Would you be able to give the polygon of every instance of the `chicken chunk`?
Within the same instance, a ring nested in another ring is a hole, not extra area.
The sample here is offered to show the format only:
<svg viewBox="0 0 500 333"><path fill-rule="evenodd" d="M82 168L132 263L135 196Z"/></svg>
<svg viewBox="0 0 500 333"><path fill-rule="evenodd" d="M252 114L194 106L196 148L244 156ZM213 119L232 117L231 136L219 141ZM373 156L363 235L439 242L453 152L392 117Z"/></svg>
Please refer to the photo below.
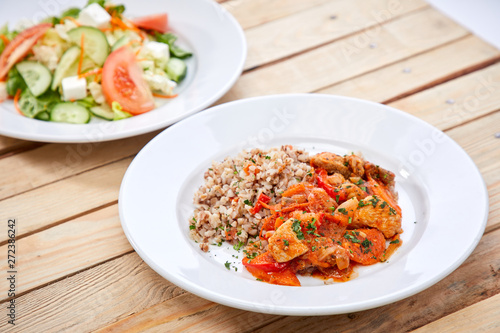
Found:
<svg viewBox="0 0 500 333"><path fill-rule="evenodd" d="M360 200L368 196L368 194L359 187L357 185L347 182L340 185L340 188L346 191L347 195L347 199L358 198L356 199Z"/></svg>
<svg viewBox="0 0 500 333"><path fill-rule="evenodd" d="M291 260L307 252L310 249L300 241L297 236L293 229L294 219L289 219L284 223L283 223L269 239L269 243L268 248L270 252L274 259L278 262L286 262Z"/></svg>
<svg viewBox="0 0 500 333"><path fill-rule="evenodd" d="M389 187L393 186L394 184L395 174L392 172L382 168L378 165L374 165L370 162L366 162L364 167L365 169L366 174L370 177L376 180L380 181Z"/></svg>
<svg viewBox="0 0 500 333"><path fill-rule="evenodd" d="M401 223L402 219L401 215L392 207L386 202L377 196L373 195L360 200L357 208L354 213L354 217L350 227L355 228L371 227L377 229L383 233L386 239L392 237L396 234L402 233Z"/></svg>
<svg viewBox="0 0 500 333"><path fill-rule="evenodd" d="M346 181L343 175L339 173L335 173L332 175L327 177L327 181L329 185L331 185L335 187L340 185Z"/></svg>
<svg viewBox="0 0 500 333"><path fill-rule="evenodd" d="M346 178L350 177L350 172L348 167L348 163L343 156L341 156L331 153L327 152L323 152L316 155L312 157L310 162L313 167L325 169L329 173L339 173Z"/></svg>
<svg viewBox="0 0 500 333"><path fill-rule="evenodd" d="M352 172L352 176L354 176L363 177L365 172L364 166L365 162L362 158L356 155L353 154L346 157L349 167Z"/></svg>

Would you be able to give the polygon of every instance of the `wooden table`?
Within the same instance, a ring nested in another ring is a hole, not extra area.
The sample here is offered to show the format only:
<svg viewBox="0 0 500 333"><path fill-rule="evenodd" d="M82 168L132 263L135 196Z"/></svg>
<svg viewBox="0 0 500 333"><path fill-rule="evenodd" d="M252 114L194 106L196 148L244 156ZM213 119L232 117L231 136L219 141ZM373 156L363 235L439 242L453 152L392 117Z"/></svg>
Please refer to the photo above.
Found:
<svg viewBox="0 0 500 333"><path fill-rule="evenodd" d="M391 332L396 331L443 332L500 331L500 133L500 52L421 0L232 0L219 2L238 19L245 30L249 50L244 72L236 84L218 103L259 95L310 92L353 96L387 104L419 117L444 131L468 152L481 171L489 191L490 213L485 233L476 249L463 265L443 280L423 292L393 304L363 312L321 317L289 317L246 312L210 302L188 293L158 275L143 262L128 242L120 226L117 204L120 183L125 171L135 155L157 132L112 142L79 144L45 144L0 137L0 210L2 217L0 236L1 308L0 331L44 332L65 331L75 332L170 331L243 332L308 331ZM5 308L10 304L7 293L7 220L16 218L17 235L16 326L9 325Z"/></svg>

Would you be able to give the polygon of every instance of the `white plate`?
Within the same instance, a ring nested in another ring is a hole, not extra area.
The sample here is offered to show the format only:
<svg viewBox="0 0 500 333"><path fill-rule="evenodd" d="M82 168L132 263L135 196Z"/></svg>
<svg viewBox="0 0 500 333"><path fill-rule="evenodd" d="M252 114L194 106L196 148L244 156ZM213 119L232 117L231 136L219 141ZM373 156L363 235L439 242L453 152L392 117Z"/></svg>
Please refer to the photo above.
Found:
<svg viewBox="0 0 500 333"><path fill-rule="evenodd" d="M165 127L209 106L229 90L241 73L246 56L246 42L243 31L236 20L222 7L212 0L120 0L126 7L125 15L129 17L165 12L169 14L169 24L172 30L179 38L177 43L195 54L188 61L188 76L175 90L180 95L173 100L156 99L165 105L145 114L116 122L109 122L93 118L92 123L81 125L56 123L39 121L21 116L15 110L11 100L0 104L0 134L22 139L50 142L94 142L111 140L138 135ZM69 7L83 7L87 0L74 1L64 0L51 1L25 0L21 5L15 1L2 2L0 13L0 26L9 21L11 29L22 18L38 21L47 16L60 15L63 10Z"/></svg>
<svg viewBox="0 0 500 333"><path fill-rule="evenodd" d="M458 145L442 132L415 117L381 104L351 98L327 95L300 94L270 96L237 101L218 106L189 118L165 130L144 147L128 168L122 183L119 198L120 217L124 231L135 250L152 268L168 280L197 295L226 305L251 311L287 315L328 315L363 310L394 302L414 294L436 283L454 270L469 256L483 234L487 218L488 198L483 179L471 159ZM237 154L242 148L279 146L290 143L314 153L328 151L342 154L360 150L366 159L395 172L403 218L403 245L388 262L360 268L358 277L348 282L325 285L315 278L301 278L302 287L276 286L257 281L239 264L237 272L227 270L223 264L228 260L237 265L243 254L237 259L231 256L237 253L229 246L212 246L210 253L204 254L188 236L189 217L193 210L192 199L194 191L203 183L203 174L213 160L222 160L225 156Z"/></svg>

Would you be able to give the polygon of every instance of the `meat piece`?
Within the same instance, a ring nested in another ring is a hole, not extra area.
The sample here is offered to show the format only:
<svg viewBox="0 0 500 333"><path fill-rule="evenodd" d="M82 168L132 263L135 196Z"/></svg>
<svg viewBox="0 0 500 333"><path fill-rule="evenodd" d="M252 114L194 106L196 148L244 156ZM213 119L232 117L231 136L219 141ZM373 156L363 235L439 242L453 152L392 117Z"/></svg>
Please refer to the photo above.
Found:
<svg viewBox="0 0 500 333"><path fill-rule="evenodd" d="M377 165L373 165L372 163L368 162L366 162L364 166L367 175L375 180L380 181L389 187L392 187L394 184L395 174Z"/></svg>
<svg viewBox="0 0 500 333"><path fill-rule="evenodd" d="M357 208L354 213L354 217L350 226L352 228L357 228L370 227L375 228L382 232L386 238L390 238L397 234L402 233L401 223L402 219L401 215L392 207L386 202L374 195L375 196L369 196L360 201Z"/></svg>
<svg viewBox="0 0 500 333"><path fill-rule="evenodd" d="M352 172L351 176L355 176L362 177L364 176L365 172L364 166L365 162L362 158L356 155L350 155L346 157L349 167L350 171Z"/></svg>
<svg viewBox="0 0 500 333"><path fill-rule="evenodd" d="M347 199L358 198L356 199L360 200L368 196L368 194L359 187L357 185L347 182L340 185L340 188L346 191L347 193Z"/></svg>
<svg viewBox="0 0 500 333"><path fill-rule="evenodd" d="M339 173L335 173L332 175L327 177L327 183L332 186L335 187L340 185L346 181L343 175Z"/></svg>
<svg viewBox="0 0 500 333"><path fill-rule="evenodd" d="M327 152L323 152L316 155L312 157L310 162L313 167L325 169L329 173L338 173L343 174L344 178L348 178L350 176L350 172L348 167L348 163L343 156L341 156L331 153Z"/></svg>
<svg viewBox="0 0 500 333"><path fill-rule="evenodd" d="M291 260L307 252L310 249L300 241L297 236L293 229L294 219L289 219L284 223L283 223L269 239L269 243L268 247L269 251L273 257L277 262L286 262Z"/></svg>
<svg viewBox="0 0 500 333"><path fill-rule="evenodd" d="M310 205L312 212L331 212L330 207L337 207L336 201L328 195L326 191L320 188L313 188L306 199Z"/></svg>

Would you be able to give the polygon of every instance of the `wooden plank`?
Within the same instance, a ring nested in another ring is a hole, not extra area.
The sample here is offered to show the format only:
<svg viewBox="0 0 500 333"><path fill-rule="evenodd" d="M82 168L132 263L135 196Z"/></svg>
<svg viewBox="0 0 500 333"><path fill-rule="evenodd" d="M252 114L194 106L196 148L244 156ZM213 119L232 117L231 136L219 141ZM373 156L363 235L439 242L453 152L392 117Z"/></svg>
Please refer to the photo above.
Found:
<svg viewBox="0 0 500 333"><path fill-rule="evenodd" d="M22 281L17 286L17 294L23 293L91 266L105 261L133 250L123 233L118 216L118 209L117 204L104 209L24 238L17 241L16 268ZM5 273L8 269L6 259L1 261L0 267ZM7 290L7 279L2 279L1 285L3 290ZM7 244L0 248L0 253L7 253ZM0 300L6 300L7 293L0 295Z"/></svg>
<svg viewBox="0 0 500 333"><path fill-rule="evenodd" d="M90 143L70 144L50 144L0 160L0 170L5 170L0 175L0 200L82 172L134 155L150 140L159 132L158 131L139 136L115 141Z"/></svg>
<svg viewBox="0 0 500 333"><path fill-rule="evenodd" d="M333 94L361 98L384 103L391 100L398 99L402 96L415 93L462 75L466 72L470 72L499 60L500 56L500 51L473 35L469 35L462 39L388 66L335 85L315 91L318 93Z"/></svg>
<svg viewBox="0 0 500 333"><path fill-rule="evenodd" d="M189 293L186 293L169 302L167 301L133 315L126 319L110 325L96 331L96 333L129 332L231 332L238 332L249 325L252 327L252 322L258 322L262 324L266 324L270 323L278 317L277 316L257 313L232 308L217 304L201 298ZM189 316L194 316L197 321L190 321Z"/></svg>
<svg viewBox="0 0 500 333"><path fill-rule="evenodd" d="M144 263L137 254L133 253L110 261L21 296L16 299L16 312L18 320L15 326L8 324L6 320L0 321L0 332L59 332L63 331L80 332L89 332L148 308L184 293L182 289L172 284L157 274ZM20 272L21 280L24 275ZM1 305L6 307L6 302Z"/></svg>
<svg viewBox="0 0 500 333"><path fill-rule="evenodd" d="M127 158L117 162L106 165L24 193L4 200L0 201L0 212L4 215L4 220L8 218L16 218L18 224L17 237L42 229L50 227L63 221L118 200L119 189L123 175L133 158ZM6 224L0 224L0 243L6 242L8 236Z"/></svg>
<svg viewBox="0 0 500 333"><path fill-rule="evenodd" d="M446 278L423 292L393 304L371 310L343 315L319 317L285 317L259 314L227 308L221 305L213 304L191 295L187 295L180 299L167 300L135 314L135 311L122 309L116 314L111 311L105 313L110 324L102 330L106 332L119 331L123 328L131 332L147 329L163 332L177 331L232 332L250 332L270 323L258 332L294 331L321 332L326 330L352 332L368 331L373 332L406 331L420 327L442 317L497 294L500 290L497 276L500 272L500 229L483 236L478 246L470 257L459 268ZM66 308L61 308L51 302L46 287L20 298L21 305L30 302L37 305L25 310L20 306L20 311L29 311L33 313L26 322L35 322L50 314L57 318L65 318L69 326L72 319L67 316L75 308L85 308L86 301L67 293L64 280L53 284L54 289L60 286L62 299L72 298L73 302L68 302ZM116 296L111 303L122 304L129 295L125 291L139 281L117 282L124 278L120 271L108 278L113 281L108 292ZM84 327L82 321L91 322L92 318L83 313L84 319L80 319L74 329ZM105 304L91 308L96 312L105 308ZM203 308L195 313L188 309L199 307ZM489 258L489 265L485 265L482 259ZM133 315L123 319L125 311ZM104 274L112 275L113 271L104 271ZM121 321L114 321L115 317L122 317ZM99 300L100 296L97 291L95 297ZM99 318L100 322L105 322L104 318ZM97 270L98 266L88 271ZM39 305L41 299L46 300ZM97 326L91 326L92 331ZM93 285L94 281L87 281Z"/></svg>
<svg viewBox="0 0 500 333"><path fill-rule="evenodd" d="M301 12L308 9L331 1L332 0L311 0L307 1L299 0L233 0L229 1L225 1L222 5L236 18L244 30L274 20L296 13Z"/></svg>
<svg viewBox="0 0 500 333"><path fill-rule="evenodd" d="M459 333L482 332L500 332L500 293L494 296L449 315L413 331L415 333L432 333L436 332L445 333Z"/></svg>
<svg viewBox="0 0 500 333"><path fill-rule="evenodd" d="M493 111L500 109L500 63L498 63L424 91L397 101L389 105L404 111L411 113L441 129L446 129L485 115Z"/></svg>
<svg viewBox="0 0 500 333"><path fill-rule="evenodd" d="M247 30L246 35L248 42L248 55L244 69L253 68L325 44L371 27L379 26L389 21L414 11L427 7L427 3L423 1L408 1L395 3L391 0L373 1L368 2L363 0L338 0L327 2L323 4Z"/></svg>
<svg viewBox="0 0 500 333"><path fill-rule="evenodd" d="M21 140L4 136L0 136L0 155L3 155L13 151L20 150L37 144L34 143L29 141Z"/></svg>
<svg viewBox="0 0 500 333"><path fill-rule="evenodd" d="M269 66L264 67L244 74L227 94L217 102L221 103L242 98L279 93L294 93L315 91L320 89L407 58L414 56L466 36L468 32L464 29L432 8L428 8L392 21L378 27L361 32L349 37ZM378 46L374 48L368 47L372 42Z"/></svg>
<svg viewBox="0 0 500 333"><path fill-rule="evenodd" d="M447 131L447 134L453 139L469 154L479 169L483 177L488 188L490 209L490 213L486 229L487 231L495 229L500 227L500 139L496 138L494 134L499 131L498 126L500 123L500 110L488 116Z"/></svg>

